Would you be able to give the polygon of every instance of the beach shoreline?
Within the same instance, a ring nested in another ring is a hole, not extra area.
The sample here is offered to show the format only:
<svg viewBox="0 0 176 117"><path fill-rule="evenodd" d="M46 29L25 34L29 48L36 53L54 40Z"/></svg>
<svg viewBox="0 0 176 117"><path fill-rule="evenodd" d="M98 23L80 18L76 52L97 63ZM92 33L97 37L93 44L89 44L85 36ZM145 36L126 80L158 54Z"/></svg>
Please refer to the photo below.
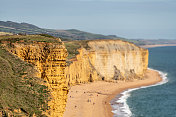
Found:
<svg viewBox="0 0 176 117"><path fill-rule="evenodd" d="M161 47L172 46L176 46L176 44L158 44L154 45L145 45L139 46L143 48L148 48Z"/></svg>
<svg viewBox="0 0 176 117"><path fill-rule="evenodd" d="M110 101L115 98L115 96L128 89L151 85L155 84L161 81L162 81L162 79L157 71L153 70L147 70L143 80L138 80L123 82L125 81L118 81L118 83L107 82L99 81L91 83L78 85L71 87L71 88L68 95L68 100L65 113L64 112L64 117L109 117L113 117L112 108L110 104Z"/></svg>
<svg viewBox="0 0 176 117"><path fill-rule="evenodd" d="M147 82L139 82L139 84L132 85L134 84L128 85L126 86L119 90L119 89L112 93L114 95L112 95L108 97L103 101L105 101L109 102L113 99L118 95L125 91L126 90L135 88L139 88L140 87L153 85L157 83L162 81L162 79L157 71L153 70L150 71L157 73L155 74L159 75L156 77L159 77L154 80L149 81L149 78ZM106 111L107 115L106 117L113 117L114 113L112 113L112 108L110 104L108 105L104 105L104 108L107 112Z"/></svg>

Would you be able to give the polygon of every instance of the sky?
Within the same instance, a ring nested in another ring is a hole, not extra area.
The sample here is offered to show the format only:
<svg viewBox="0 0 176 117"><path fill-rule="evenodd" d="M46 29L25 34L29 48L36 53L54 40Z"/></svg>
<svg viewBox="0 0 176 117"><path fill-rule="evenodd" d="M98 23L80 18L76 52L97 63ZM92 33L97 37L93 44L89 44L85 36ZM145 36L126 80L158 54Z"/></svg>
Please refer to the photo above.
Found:
<svg viewBox="0 0 176 117"><path fill-rule="evenodd" d="M24 22L36 25L42 28L57 29L78 29L84 31L108 35L115 35L131 39L176 39L176 0L0 0L0 21L7 21Z"/></svg>

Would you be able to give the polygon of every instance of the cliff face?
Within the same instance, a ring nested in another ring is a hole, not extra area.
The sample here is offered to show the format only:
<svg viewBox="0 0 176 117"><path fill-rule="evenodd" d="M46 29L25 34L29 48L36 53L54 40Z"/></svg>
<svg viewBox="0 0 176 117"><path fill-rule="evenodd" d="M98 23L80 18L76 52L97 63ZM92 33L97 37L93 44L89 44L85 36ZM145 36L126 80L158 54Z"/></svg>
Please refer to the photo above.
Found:
<svg viewBox="0 0 176 117"><path fill-rule="evenodd" d="M67 96L68 91L66 83L66 79L64 75L64 70L66 66L66 62L65 61L67 56L67 52L63 44L38 42L31 44L16 43L12 43L11 46L13 47L10 51L15 54L22 59L26 61L35 65L38 70L39 71L37 75L38 77L43 79L46 81L50 91L51 97L51 99L48 104L49 108L47 111L43 113L47 115L47 116L56 117L62 117L63 113L64 113L66 104Z"/></svg>
<svg viewBox="0 0 176 117"><path fill-rule="evenodd" d="M90 49L82 48L78 49L79 53L75 58L71 60L73 62L68 66L66 66L67 51L62 43L54 43L34 42L30 44L21 42L19 43L10 43L11 48L7 49L22 59L26 61L35 65L38 70L37 76L45 80L49 88L51 96L51 99L48 104L49 108L47 112L43 112L48 116L55 117L60 117L64 114L66 103L68 90L66 86L70 86L82 83L92 82L98 80L112 81L119 80L130 80L136 78L142 78L142 77L147 69L148 65L148 50L138 47L133 44L126 42L118 40L98 40L96 41L89 41L87 44Z"/></svg>
<svg viewBox="0 0 176 117"><path fill-rule="evenodd" d="M148 50L138 47L133 44L119 40L100 40L96 41L89 41L87 45L91 48L87 51L84 47L79 50L80 54L76 56L76 58L70 66L66 67L66 75L67 81L69 85L73 85L81 83L90 82L96 80L104 80L108 81L117 80L130 80L136 78L142 78L142 77L147 69L148 65Z"/></svg>
<svg viewBox="0 0 176 117"><path fill-rule="evenodd" d="M67 80L68 86L71 86L77 84L83 83L92 82L99 79L99 77L96 70L93 65L92 66L91 60L94 60L95 54L90 52L83 48L82 48L78 50L79 52L79 53L74 60L73 58L72 60L72 64L70 64L70 65L66 67L65 72L65 76Z"/></svg>

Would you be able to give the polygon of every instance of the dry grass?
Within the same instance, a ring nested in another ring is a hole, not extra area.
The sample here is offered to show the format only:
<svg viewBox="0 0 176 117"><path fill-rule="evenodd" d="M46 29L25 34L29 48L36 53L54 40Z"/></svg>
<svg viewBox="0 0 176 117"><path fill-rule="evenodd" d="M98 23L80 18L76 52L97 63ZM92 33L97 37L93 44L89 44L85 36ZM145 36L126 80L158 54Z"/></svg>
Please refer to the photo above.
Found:
<svg viewBox="0 0 176 117"><path fill-rule="evenodd" d="M4 32L0 32L0 35L14 35L12 33Z"/></svg>

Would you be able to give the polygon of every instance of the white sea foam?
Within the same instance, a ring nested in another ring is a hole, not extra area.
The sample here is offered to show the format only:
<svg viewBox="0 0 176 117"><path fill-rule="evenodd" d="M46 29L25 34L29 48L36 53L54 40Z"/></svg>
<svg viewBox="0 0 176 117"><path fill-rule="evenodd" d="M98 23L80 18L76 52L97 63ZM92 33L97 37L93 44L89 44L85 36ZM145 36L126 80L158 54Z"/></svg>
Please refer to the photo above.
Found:
<svg viewBox="0 0 176 117"><path fill-rule="evenodd" d="M160 85L164 84L168 82L167 75L167 73L164 73L160 71L149 68L147 69L153 70L159 72L159 74L162 78L163 80L160 82L156 84L148 86L144 86L137 88L129 89L121 93L122 96L119 98L118 99L116 102L118 104L115 104L111 107L113 107L113 111L112 112L114 113L114 117L130 117L132 116L132 112L130 110L129 106L127 104L127 98L130 97L130 93L135 90L141 89L142 88L146 88Z"/></svg>

